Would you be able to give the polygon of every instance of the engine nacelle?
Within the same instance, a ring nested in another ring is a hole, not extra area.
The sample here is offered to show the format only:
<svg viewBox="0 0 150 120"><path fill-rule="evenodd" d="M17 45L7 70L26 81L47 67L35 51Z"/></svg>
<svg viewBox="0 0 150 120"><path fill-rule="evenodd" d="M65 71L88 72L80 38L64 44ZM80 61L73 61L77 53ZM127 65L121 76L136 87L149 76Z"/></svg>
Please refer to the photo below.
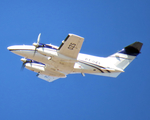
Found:
<svg viewBox="0 0 150 120"><path fill-rule="evenodd" d="M42 47L44 48L41 47L36 49L38 50L37 51L41 54L47 56L58 56L58 54L56 50L51 50L48 48L46 48Z"/></svg>
<svg viewBox="0 0 150 120"><path fill-rule="evenodd" d="M30 70L38 73L41 72L45 71L45 65L44 64L36 63L25 63L25 68L29 69Z"/></svg>

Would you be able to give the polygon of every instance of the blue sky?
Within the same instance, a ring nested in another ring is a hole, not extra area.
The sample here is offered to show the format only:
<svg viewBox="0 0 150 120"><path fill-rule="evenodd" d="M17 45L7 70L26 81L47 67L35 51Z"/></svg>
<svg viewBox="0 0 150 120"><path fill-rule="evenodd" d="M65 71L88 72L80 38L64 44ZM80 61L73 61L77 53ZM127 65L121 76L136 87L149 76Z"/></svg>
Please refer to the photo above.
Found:
<svg viewBox="0 0 150 120"><path fill-rule="evenodd" d="M1 61L1 67L0 71L1 75L0 84L0 120L6 120L10 119L19 120L50 120L48 119L55 120L150 120L150 73L150 60L149 52L150 46L150 0L75 0L77 1L69 0L62 1L60 0L55 1L53 0L22 0L24 1L16 0L0 0L0 19ZM120 76L116 78L111 78L99 76L88 75L87 73L85 77L79 74L75 75L68 75L66 79L60 79L50 83L37 78L35 73L28 70L20 71L22 63L20 60L22 58L8 51L7 47L11 45L31 44L36 41L39 33L42 33L41 38L41 43L51 43L58 46L62 43L61 42L70 32L81 36L85 38L81 51L81 52L98 56L103 56L105 57L116 52L126 46L136 41L140 41L144 44L140 55L125 69L125 73L120 74Z"/></svg>

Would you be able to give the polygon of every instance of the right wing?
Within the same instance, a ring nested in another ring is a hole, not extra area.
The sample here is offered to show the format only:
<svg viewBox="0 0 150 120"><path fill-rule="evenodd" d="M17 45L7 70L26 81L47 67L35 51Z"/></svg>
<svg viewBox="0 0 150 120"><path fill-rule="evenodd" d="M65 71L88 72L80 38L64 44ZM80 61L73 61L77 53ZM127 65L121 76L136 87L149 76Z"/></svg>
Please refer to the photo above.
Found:
<svg viewBox="0 0 150 120"><path fill-rule="evenodd" d="M55 68L51 68L48 64L47 66L46 64L45 71L41 71L41 72L37 74L37 78L38 77L49 82L52 82L60 78L66 78L67 73L63 73L59 71L58 72Z"/></svg>
<svg viewBox="0 0 150 120"><path fill-rule="evenodd" d="M69 57L76 59L78 55L78 53L79 53L82 46L82 44L84 40L84 38L73 34L69 34L64 41L63 41L58 50L60 51L57 51L61 54L66 56Z"/></svg>
<svg viewBox="0 0 150 120"><path fill-rule="evenodd" d="M60 78L61 77L54 77L46 75L41 74L37 74L37 77L47 81L50 82L52 82Z"/></svg>

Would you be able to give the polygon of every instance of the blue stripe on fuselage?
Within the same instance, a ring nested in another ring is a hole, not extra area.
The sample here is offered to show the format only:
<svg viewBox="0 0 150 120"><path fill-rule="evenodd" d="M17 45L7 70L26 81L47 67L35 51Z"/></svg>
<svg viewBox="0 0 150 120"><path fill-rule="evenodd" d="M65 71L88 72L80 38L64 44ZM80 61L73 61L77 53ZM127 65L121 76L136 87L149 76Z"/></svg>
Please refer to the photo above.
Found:
<svg viewBox="0 0 150 120"><path fill-rule="evenodd" d="M39 45L40 46L36 48L38 48L42 47L43 48L48 48L57 50L57 49L49 45L40 43Z"/></svg>
<svg viewBox="0 0 150 120"><path fill-rule="evenodd" d="M46 65L40 62L38 62L36 61L31 59L27 59L26 63L35 63L43 65Z"/></svg>

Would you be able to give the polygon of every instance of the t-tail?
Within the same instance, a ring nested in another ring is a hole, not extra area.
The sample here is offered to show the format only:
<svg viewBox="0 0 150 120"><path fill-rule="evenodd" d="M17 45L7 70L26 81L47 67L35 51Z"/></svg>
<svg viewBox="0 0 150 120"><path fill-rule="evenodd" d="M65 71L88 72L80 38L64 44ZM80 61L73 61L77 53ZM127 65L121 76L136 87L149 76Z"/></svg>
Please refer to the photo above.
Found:
<svg viewBox="0 0 150 120"><path fill-rule="evenodd" d="M139 53L140 55L140 51L142 47L143 43L139 42L135 42L135 43L129 45L125 47L125 48L118 52L112 55L107 57L107 60L109 60L111 65L113 65L114 68L119 70L119 69L123 71L136 57ZM110 77L116 77L121 73L120 71L120 73L112 75L112 76L110 74Z"/></svg>

